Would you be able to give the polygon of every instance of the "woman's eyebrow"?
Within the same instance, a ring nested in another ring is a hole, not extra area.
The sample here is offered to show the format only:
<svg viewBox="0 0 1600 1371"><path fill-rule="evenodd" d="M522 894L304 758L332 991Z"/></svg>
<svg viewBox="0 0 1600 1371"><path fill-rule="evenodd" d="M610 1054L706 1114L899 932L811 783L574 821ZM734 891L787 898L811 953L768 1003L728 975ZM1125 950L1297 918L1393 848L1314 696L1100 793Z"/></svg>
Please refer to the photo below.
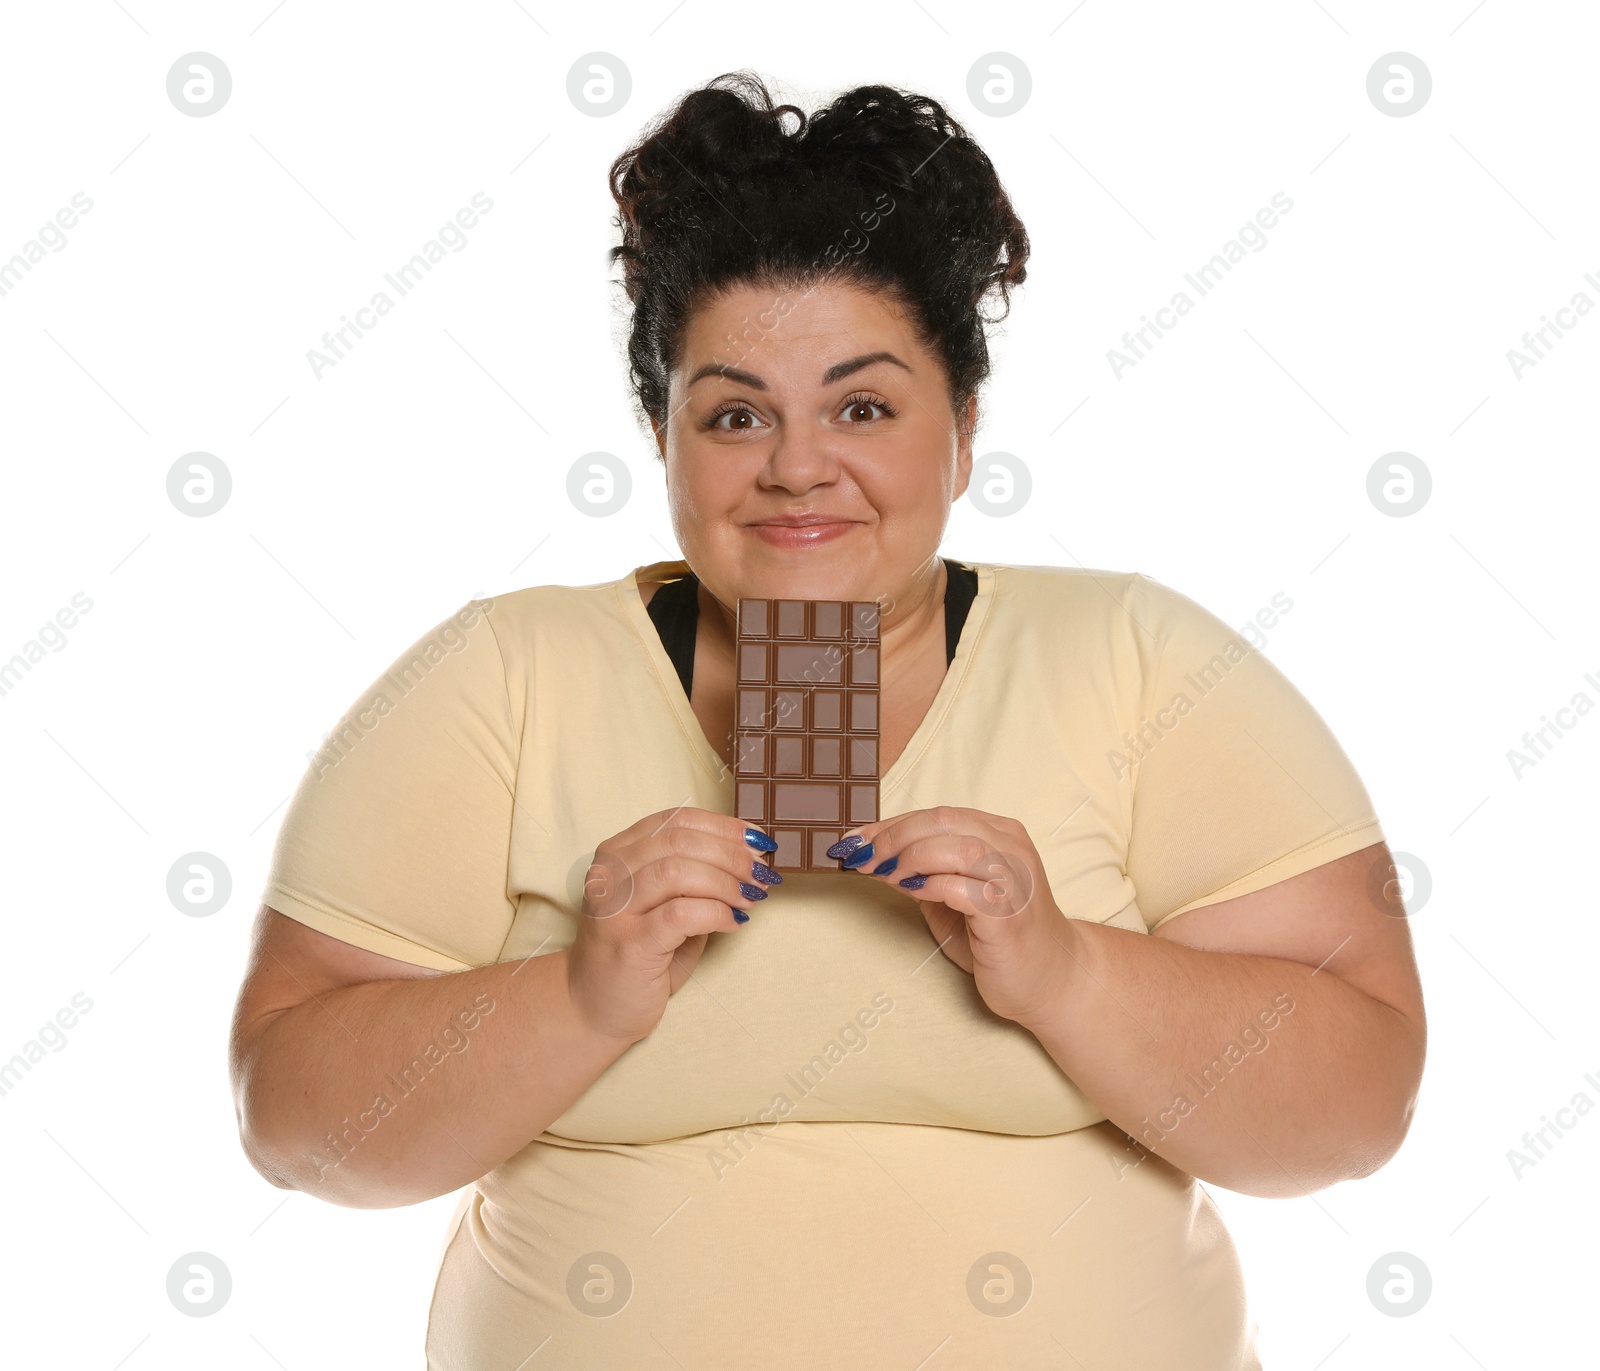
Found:
<svg viewBox="0 0 1600 1371"><path fill-rule="evenodd" d="M820 381L821 386L828 386L876 362L887 361L911 372L912 368L891 352L880 351L859 356L835 364L826 371ZM766 382L754 374L735 367L717 363L708 363L695 372L686 385L686 389L705 377L716 375L764 392L767 388Z"/></svg>

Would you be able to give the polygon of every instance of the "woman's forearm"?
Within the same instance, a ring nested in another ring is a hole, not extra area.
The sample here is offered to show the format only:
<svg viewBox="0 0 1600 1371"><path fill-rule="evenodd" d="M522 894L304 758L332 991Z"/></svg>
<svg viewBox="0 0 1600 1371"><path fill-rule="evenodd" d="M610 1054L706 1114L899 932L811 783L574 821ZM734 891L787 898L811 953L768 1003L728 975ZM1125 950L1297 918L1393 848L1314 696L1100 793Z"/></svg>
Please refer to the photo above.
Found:
<svg viewBox="0 0 1600 1371"><path fill-rule="evenodd" d="M1207 951L1108 925L1077 924L1076 953L1069 961L1069 986L1045 1021L1027 1024L1059 1066L1112 1121L1145 1148L1200 1179L1256 1196L1298 1196L1375 1170L1393 1155L1409 1126L1422 1064L1423 1032L1415 1022L1325 971L1280 958ZM1138 1165L1144 1153L1130 1144L1125 1164Z"/></svg>
<svg viewBox="0 0 1600 1371"><path fill-rule="evenodd" d="M251 1043L239 1093L242 1137L253 1163L275 1183L348 1207L393 1207L443 1195L483 1175L527 1144L565 1111L630 1044L597 1036L574 1012L567 995L565 951L438 976L359 983L330 991L281 1012Z"/></svg>

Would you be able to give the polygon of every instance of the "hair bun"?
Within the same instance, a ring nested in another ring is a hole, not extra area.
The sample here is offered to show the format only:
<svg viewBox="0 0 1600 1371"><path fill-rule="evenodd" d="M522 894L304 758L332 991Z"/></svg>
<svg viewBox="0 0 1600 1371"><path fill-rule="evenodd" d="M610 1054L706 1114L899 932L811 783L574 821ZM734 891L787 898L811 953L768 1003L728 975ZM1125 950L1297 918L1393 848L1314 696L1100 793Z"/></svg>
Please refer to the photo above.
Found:
<svg viewBox="0 0 1600 1371"><path fill-rule="evenodd" d="M746 73L735 72L716 79L734 87L730 90L715 83L687 94L674 109L659 118L638 146L612 164L612 192L626 226L643 237L706 217L702 212L751 177L771 177L776 184L794 173L799 155L793 139L783 126L784 115L795 116L803 130L807 116L794 105L774 105L763 83Z"/></svg>
<svg viewBox="0 0 1600 1371"><path fill-rule="evenodd" d="M611 250L634 314L628 347L633 384L642 412L655 425L665 421L668 383L689 314L707 295L731 285L776 282L799 284L832 273L894 293L947 364L953 405L963 405L989 373L981 301L993 291L1009 310L1009 288L1025 281L1029 239L987 155L937 100L877 83L852 88L811 115L794 104L778 104L759 75L735 70L685 94L612 163L608 176L622 242Z"/></svg>

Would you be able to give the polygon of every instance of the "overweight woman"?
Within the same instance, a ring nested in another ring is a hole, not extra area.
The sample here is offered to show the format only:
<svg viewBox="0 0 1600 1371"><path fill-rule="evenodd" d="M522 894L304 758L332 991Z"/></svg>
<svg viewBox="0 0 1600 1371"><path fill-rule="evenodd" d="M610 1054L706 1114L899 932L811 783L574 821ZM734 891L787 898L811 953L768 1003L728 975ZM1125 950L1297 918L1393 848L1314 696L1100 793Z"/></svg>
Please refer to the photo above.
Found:
<svg viewBox="0 0 1600 1371"><path fill-rule="evenodd" d="M1257 1196L1301 1196L1383 1166L1407 1133L1424 1060L1424 1013L1403 908L1385 899L1390 860L1367 791L1315 709L1247 639L1185 596L1141 574L967 561L938 554L951 506L967 489L986 358L984 301L1023 281L1029 241L987 157L936 102L879 86L854 89L808 118L738 72L691 93L613 165L634 392L657 443L682 560L650 563L597 585L537 585L469 604L424 635L354 704L312 763L282 824L233 1027L232 1064L244 1151L272 1183L350 1207L401 1206L459 1191L428 1318L427 1365L445 1371L527 1368L1115 1368L1234 1371L1261 1366L1235 1248L1201 1181ZM838 870L774 871L770 836L734 817L734 614L740 597L873 600L881 607L880 815L834 848Z"/></svg>

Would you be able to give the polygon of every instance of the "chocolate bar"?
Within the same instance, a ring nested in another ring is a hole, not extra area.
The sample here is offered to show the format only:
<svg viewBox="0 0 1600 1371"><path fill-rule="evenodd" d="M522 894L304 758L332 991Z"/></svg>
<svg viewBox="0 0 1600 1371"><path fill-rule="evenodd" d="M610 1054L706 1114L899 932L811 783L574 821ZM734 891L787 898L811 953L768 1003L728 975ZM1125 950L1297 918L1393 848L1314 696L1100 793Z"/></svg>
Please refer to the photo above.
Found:
<svg viewBox="0 0 1600 1371"><path fill-rule="evenodd" d="M840 861L825 854L847 829L878 819L880 666L879 605L869 601L740 598L737 603L735 732L737 743L735 779L737 817L765 829L779 846L763 860L778 870L841 870Z"/></svg>

